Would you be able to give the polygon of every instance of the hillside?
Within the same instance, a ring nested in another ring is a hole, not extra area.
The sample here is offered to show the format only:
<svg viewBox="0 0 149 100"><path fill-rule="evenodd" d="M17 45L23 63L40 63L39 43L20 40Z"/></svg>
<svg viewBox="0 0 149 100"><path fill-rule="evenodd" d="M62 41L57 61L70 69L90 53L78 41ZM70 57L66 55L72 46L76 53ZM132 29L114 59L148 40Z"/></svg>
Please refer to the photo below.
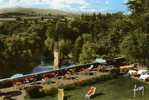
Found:
<svg viewBox="0 0 149 100"><path fill-rule="evenodd" d="M0 15L49 15L47 14L56 15L74 15L74 14L70 12L60 11L62 10L50 9L44 9L30 8L2 8L4 9L0 9Z"/></svg>

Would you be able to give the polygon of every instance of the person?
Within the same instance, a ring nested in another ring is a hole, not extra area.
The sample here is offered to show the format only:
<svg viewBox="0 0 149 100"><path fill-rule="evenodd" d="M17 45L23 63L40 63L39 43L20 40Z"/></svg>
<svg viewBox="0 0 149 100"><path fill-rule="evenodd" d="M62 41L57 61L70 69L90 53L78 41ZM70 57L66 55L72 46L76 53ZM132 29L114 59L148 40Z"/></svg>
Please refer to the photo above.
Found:
<svg viewBox="0 0 149 100"><path fill-rule="evenodd" d="M46 74L44 77L43 75L42 81L43 83L50 84L51 83L50 79Z"/></svg>
<svg viewBox="0 0 149 100"><path fill-rule="evenodd" d="M94 95L96 90L96 87L92 86L88 89L88 90L87 94L85 96L86 100L90 100L90 97Z"/></svg>
<svg viewBox="0 0 149 100"><path fill-rule="evenodd" d="M22 81L17 80L13 82L13 86L15 89L19 89L20 90L24 88L23 83Z"/></svg>
<svg viewBox="0 0 149 100"><path fill-rule="evenodd" d="M25 78L25 84L28 83L29 83L29 79L27 78Z"/></svg>

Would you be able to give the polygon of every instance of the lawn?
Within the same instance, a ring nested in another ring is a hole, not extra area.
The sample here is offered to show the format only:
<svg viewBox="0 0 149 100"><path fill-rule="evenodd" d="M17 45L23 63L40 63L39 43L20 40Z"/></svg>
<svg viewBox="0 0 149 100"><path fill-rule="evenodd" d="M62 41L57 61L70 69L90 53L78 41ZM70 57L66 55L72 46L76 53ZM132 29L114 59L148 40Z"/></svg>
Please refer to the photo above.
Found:
<svg viewBox="0 0 149 100"><path fill-rule="evenodd" d="M138 93L137 97L135 98L134 99L132 90L134 86L134 84L143 85L143 83L138 81L136 81L132 79L126 78L124 78L120 77L122 78L113 79L100 82L99 82L95 84L92 85L95 86L97 88L95 97L91 98L91 100L149 100L149 85L145 84L144 83L145 89L145 94L146 95L142 96ZM84 97L89 87L90 86L81 86L83 87L79 87L73 90L66 90L65 92L65 96L70 96L68 100L85 100ZM37 100L57 100L57 96L53 96L55 97L48 97L36 99ZM33 99L27 99L30 100L35 100Z"/></svg>

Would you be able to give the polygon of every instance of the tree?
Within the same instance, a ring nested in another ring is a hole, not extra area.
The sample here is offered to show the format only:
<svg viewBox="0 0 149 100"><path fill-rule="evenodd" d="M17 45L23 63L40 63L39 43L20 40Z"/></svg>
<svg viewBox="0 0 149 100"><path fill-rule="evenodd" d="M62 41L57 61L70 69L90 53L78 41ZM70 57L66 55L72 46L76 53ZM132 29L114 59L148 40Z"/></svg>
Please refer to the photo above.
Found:
<svg viewBox="0 0 149 100"><path fill-rule="evenodd" d="M148 23L149 23L148 19L149 13L148 15L149 9L149 1L147 0L129 0L127 4L132 14L131 13L131 18L135 25L137 31L138 30L144 32L149 32L147 26L148 28Z"/></svg>
<svg viewBox="0 0 149 100"><path fill-rule="evenodd" d="M126 57L129 61L133 63L148 64L149 62L149 53L148 48L149 50L148 44L149 46L149 35L145 33L134 33L129 35L123 40L123 41L121 45L121 51L124 56L126 56Z"/></svg>
<svg viewBox="0 0 149 100"><path fill-rule="evenodd" d="M83 63L88 63L94 60L96 56L96 51L97 47L94 41L93 42L92 34L86 33L85 32L82 36L82 40L80 40L80 43L82 43L77 45L80 45L81 49L81 51L79 57L79 62L85 64Z"/></svg>
<svg viewBox="0 0 149 100"><path fill-rule="evenodd" d="M133 14L137 14L141 13L145 11L145 4L147 0L128 0L128 4L127 2L128 7Z"/></svg>
<svg viewBox="0 0 149 100"><path fill-rule="evenodd" d="M95 60L96 56L96 49L97 49L95 44L93 43L87 42L83 44L82 51L79 58L80 63L84 64L89 63Z"/></svg>
<svg viewBox="0 0 149 100"><path fill-rule="evenodd" d="M74 46L72 52L72 59L74 63L78 63L79 61L79 56L81 52L83 43L83 40L81 36L79 36L76 40L74 44Z"/></svg>
<svg viewBox="0 0 149 100"><path fill-rule="evenodd" d="M60 41L64 39L66 33L67 27L67 23L65 22L58 21L55 23L50 23L48 27L49 27L47 31L47 38L45 42L46 46L50 49L49 50L53 51L54 59L54 69L59 69L60 65L60 58L61 60L60 54L61 50L60 46L61 48L60 43L61 45L63 41Z"/></svg>
<svg viewBox="0 0 149 100"><path fill-rule="evenodd" d="M9 37L5 38L4 42L3 40L4 47L2 51L0 52L1 56L0 58L4 58L3 59L0 63L1 66L3 66L3 72L7 72L9 69L9 73L24 72L30 71L32 68L39 64L40 60L40 56L42 55L42 49L40 49L38 48L43 46L42 42L37 34L35 34L21 33L17 35L13 35Z"/></svg>
<svg viewBox="0 0 149 100"><path fill-rule="evenodd" d="M27 27L23 27L23 25L17 27L19 28L17 29L13 29L13 31L8 30L3 32L11 31L10 32L9 34L4 36L5 37L0 36L1 40L0 59L0 67L2 70L1 75L6 74L3 76L8 76L11 74L17 73L20 72L27 72L31 71L33 67L37 66L40 62L40 58L43 53L44 49L44 45L45 35L46 26L43 24L31 24L31 25ZM16 25L18 25L19 24L17 22ZM20 31L19 33L16 31ZM27 30L26 31L26 32L23 31ZM13 23L14 24L15 26L15 23ZM19 30L21 29L22 31ZM15 32L17 33L12 33ZM23 28L25 29L22 29Z"/></svg>
<svg viewBox="0 0 149 100"><path fill-rule="evenodd" d="M60 40L59 44L60 52L61 52L60 59L70 58L70 56L69 55L72 49L71 50L72 46L71 44L72 44L70 40L66 40L62 39L64 40Z"/></svg>

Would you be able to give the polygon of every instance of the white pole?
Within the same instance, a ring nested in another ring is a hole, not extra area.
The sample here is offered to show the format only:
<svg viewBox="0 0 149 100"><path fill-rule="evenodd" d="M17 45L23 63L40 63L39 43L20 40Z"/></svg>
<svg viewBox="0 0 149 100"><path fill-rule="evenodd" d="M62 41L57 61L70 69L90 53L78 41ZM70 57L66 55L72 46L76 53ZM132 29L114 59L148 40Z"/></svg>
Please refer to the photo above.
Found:
<svg viewBox="0 0 149 100"><path fill-rule="evenodd" d="M144 94L144 88L143 86L142 95L143 97Z"/></svg>
<svg viewBox="0 0 149 100"><path fill-rule="evenodd" d="M134 93L134 97L136 97L136 89L137 87L135 83L133 91Z"/></svg>
<svg viewBox="0 0 149 100"><path fill-rule="evenodd" d="M133 92L134 90L134 97L136 97L136 92L134 88Z"/></svg>

